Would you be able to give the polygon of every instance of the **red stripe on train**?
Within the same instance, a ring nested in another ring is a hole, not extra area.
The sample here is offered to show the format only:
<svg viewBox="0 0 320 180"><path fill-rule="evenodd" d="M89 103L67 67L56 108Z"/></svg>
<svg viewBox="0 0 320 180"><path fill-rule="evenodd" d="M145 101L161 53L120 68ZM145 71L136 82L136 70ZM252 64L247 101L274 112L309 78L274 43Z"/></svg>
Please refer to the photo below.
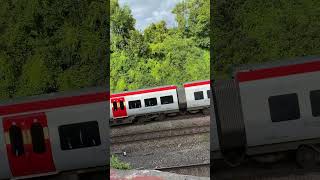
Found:
<svg viewBox="0 0 320 180"><path fill-rule="evenodd" d="M109 93L105 92L100 92L102 93L88 94L70 97L56 98L58 99L42 100L38 101L21 103L15 104L10 105L0 106L0 115L6 115L20 113L34 111L48 109L57 108L67 106L86 104L98 102L107 101L109 97Z"/></svg>
<svg viewBox="0 0 320 180"><path fill-rule="evenodd" d="M245 72L237 72L236 77L239 82L243 82L256 80L263 79L278 77L287 76L297 74L320 71L320 61L319 61L307 63L302 64L298 64L286 66L271 68L262 69Z"/></svg>
<svg viewBox="0 0 320 180"><path fill-rule="evenodd" d="M186 84L184 84L184 87L190 87L204 85L210 84L210 80L208 80L206 81L197 82Z"/></svg>

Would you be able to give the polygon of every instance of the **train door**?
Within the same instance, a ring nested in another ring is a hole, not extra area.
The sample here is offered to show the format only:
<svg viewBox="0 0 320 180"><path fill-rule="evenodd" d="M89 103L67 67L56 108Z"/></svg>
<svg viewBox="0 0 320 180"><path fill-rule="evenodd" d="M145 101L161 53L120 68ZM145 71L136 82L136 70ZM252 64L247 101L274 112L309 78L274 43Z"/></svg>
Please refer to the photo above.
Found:
<svg viewBox="0 0 320 180"><path fill-rule="evenodd" d="M127 110L125 105L125 101L124 97L121 97L117 98L112 98L111 101L113 117L116 118L127 117Z"/></svg>
<svg viewBox="0 0 320 180"><path fill-rule="evenodd" d="M10 168L12 173L14 177L22 176L26 176L34 174L39 174L52 172L56 171L53 160L49 136L46 115L43 113L36 113L38 114L25 115L21 116L9 117L4 118L3 125L6 136L6 145Z"/></svg>

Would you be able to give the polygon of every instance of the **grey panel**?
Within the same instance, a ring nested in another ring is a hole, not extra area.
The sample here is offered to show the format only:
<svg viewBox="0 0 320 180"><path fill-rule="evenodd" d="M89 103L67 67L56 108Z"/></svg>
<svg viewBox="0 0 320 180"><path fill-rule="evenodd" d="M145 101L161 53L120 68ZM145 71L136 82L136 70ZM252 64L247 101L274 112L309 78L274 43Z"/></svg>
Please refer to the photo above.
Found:
<svg viewBox="0 0 320 180"><path fill-rule="evenodd" d="M61 171L86 168L102 166L107 166L109 163L109 143L108 136L109 132L108 117L108 102L103 102L101 103L95 103L84 105L70 107L66 107L49 112L46 113L48 118L49 132L52 145L53 157L57 170ZM70 150L65 151L61 150L60 141L59 131L58 130L59 126L83 122L87 122L89 121L98 121L99 125L99 129L101 138L101 145L93 147Z"/></svg>
<svg viewBox="0 0 320 180"><path fill-rule="evenodd" d="M239 88L235 81L231 80L224 81L217 81L214 85L213 99L215 103L214 106L215 107L216 121L219 139L220 148L222 152L226 155L226 153L235 151L239 151L239 153L243 153L246 146L246 139L245 128L243 120L243 116L241 107L241 103L239 93Z"/></svg>
<svg viewBox="0 0 320 180"><path fill-rule="evenodd" d="M211 97L211 105L209 109L210 109L210 151L216 151L220 150L219 143L219 141L217 129L217 125L216 121L215 114L213 106L213 100Z"/></svg>
<svg viewBox="0 0 320 180"><path fill-rule="evenodd" d="M180 110L185 111L187 108L187 102L186 98L185 89L183 87L179 87L177 90L178 99L179 107Z"/></svg>
<svg viewBox="0 0 320 180"><path fill-rule="evenodd" d="M5 143L3 127L2 119L0 116L0 179L5 179L10 178L11 174L11 172L9 168L7 153L6 146L5 148Z"/></svg>
<svg viewBox="0 0 320 180"><path fill-rule="evenodd" d="M320 121L319 117L312 117L311 104L309 94L310 91L320 89L320 72L309 72L311 73L296 74L288 76L265 79L257 81L251 81L240 83L240 90L242 101L241 99L244 120L246 129L247 143L248 147L258 146L262 145L284 143L292 141L299 141L309 139L320 138ZM288 121L276 122L272 122L268 100L269 96L274 96L286 94L290 94L295 92L298 96L300 112L301 115L299 119Z"/></svg>

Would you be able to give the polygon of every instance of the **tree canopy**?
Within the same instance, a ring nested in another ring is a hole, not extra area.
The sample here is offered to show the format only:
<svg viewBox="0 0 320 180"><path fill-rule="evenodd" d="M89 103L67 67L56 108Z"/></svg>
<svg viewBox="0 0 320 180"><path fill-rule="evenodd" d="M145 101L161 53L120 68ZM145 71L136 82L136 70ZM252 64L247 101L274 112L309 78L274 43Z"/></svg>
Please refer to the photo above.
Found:
<svg viewBox="0 0 320 180"><path fill-rule="evenodd" d="M150 25L141 32L135 29L135 21L128 6L120 7L117 0L112 0L111 7L111 64L110 81L111 91L114 92L166 85L180 85L186 82L205 79L209 79L210 75L210 71L209 34L210 28L209 24L210 14L209 0L188 0L177 4L172 11L176 16L178 27L169 28L164 20Z"/></svg>
<svg viewBox="0 0 320 180"><path fill-rule="evenodd" d="M320 55L320 34L318 33L320 29L320 1L312 0L285 0L281 1L241 0L235 1L215 1L212 14L213 22L212 26L213 30L213 55L212 59L214 71L214 75L219 76L227 76L231 71L232 67L244 64L257 63L268 61L284 59L301 56Z"/></svg>
<svg viewBox="0 0 320 180"><path fill-rule="evenodd" d="M107 77L107 66L106 55L108 47L107 34L107 11L108 1L86 0L81 1L69 0L21 0L17 1L11 0L0 0L0 99L41 94L93 86L105 85Z"/></svg>

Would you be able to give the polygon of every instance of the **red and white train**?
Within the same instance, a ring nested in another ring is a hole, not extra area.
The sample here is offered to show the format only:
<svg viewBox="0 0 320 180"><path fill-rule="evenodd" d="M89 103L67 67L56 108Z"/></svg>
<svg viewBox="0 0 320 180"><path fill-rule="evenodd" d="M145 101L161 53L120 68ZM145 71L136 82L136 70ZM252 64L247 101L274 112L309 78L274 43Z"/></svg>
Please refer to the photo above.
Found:
<svg viewBox="0 0 320 180"><path fill-rule="evenodd" d="M110 124L115 125L115 124L130 123L137 121L143 121L155 119L156 120L160 120L164 119L166 115L173 115L179 113L183 113L188 112L193 113L201 111L206 114L210 113L209 112L210 102L210 80L204 80L206 81L201 81L186 83L182 87L172 86L174 85L169 86L159 87L149 89L145 89L134 91L120 93L116 94L112 94L110 100Z"/></svg>
<svg viewBox="0 0 320 180"><path fill-rule="evenodd" d="M0 103L0 179L20 179L38 176L45 176L53 174L57 174L64 171L81 170L91 170L99 168L105 169L109 163L109 141L108 137L109 129L108 119L106 115L109 109L108 94L105 88L96 88L94 89L86 89L79 91L68 93L59 93L18 99Z"/></svg>
<svg viewBox="0 0 320 180"><path fill-rule="evenodd" d="M297 161L300 165L305 167L315 165L319 160L320 155L319 151L320 137L320 57L305 57L285 61L263 64L255 66L246 66L234 71L234 79L224 80L218 80L212 83L215 118L211 122L211 157L213 161L222 157L229 162L235 165L241 163L243 158L257 156L256 160L266 161L272 159L276 160L280 155L275 157L274 152L295 152Z"/></svg>
<svg viewBox="0 0 320 180"><path fill-rule="evenodd" d="M79 91L72 92L58 93L15 99L0 103L0 179L20 179L57 174L67 171L90 171L98 168L106 169L109 164L109 125L115 121L135 120L139 118L162 117L167 114L177 113L183 110L193 112L201 111L206 112L210 104L209 98L210 92L210 86L209 81L186 83L183 87L169 86L122 93L111 95L111 99L105 88L84 89ZM109 108L113 122L108 118Z"/></svg>
<svg viewBox="0 0 320 180"><path fill-rule="evenodd" d="M154 119L162 119L167 115L188 112L192 113L201 111L207 114L210 108L210 104L214 103L214 114L211 121L211 160L223 159L232 164L240 164L245 157L259 156L259 160L267 160L262 157L270 153L279 152L295 151L298 163L304 166L314 165L320 157L319 151L320 135L320 57L306 58L243 68L235 71L234 78L229 80L218 80L211 84L209 80L187 83L183 87L169 86L112 94L110 98L105 88L88 89L70 93L61 93L11 100L0 103L0 179L21 178L50 175L65 171L102 167L106 167L109 163L109 124L115 124Z"/></svg>

